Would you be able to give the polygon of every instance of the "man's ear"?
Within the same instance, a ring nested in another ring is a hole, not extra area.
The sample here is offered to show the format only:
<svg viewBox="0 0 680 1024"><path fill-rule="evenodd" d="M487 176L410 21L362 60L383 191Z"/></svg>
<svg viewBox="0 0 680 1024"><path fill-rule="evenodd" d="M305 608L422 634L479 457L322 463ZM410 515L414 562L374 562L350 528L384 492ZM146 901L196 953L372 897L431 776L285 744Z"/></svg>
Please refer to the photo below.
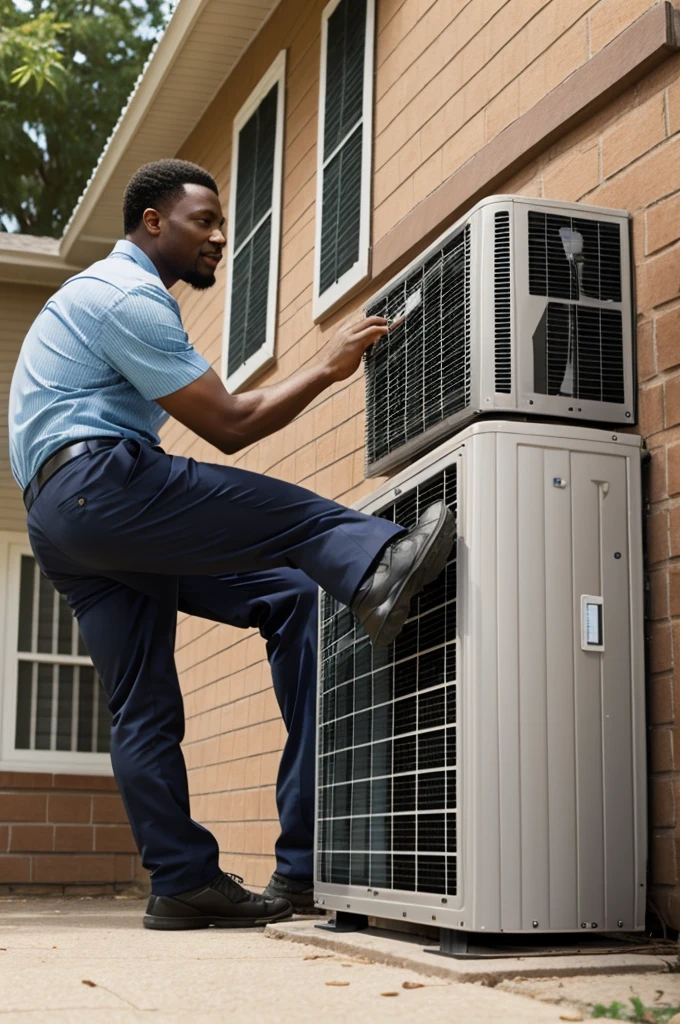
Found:
<svg viewBox="0 0 680 1024"><path fill-rule="evenodd" d="M155 237L160 233L160 228L161 216L158 211L152 208L148 208L144 211L142 219L145 227L149 234Z"/></svg>

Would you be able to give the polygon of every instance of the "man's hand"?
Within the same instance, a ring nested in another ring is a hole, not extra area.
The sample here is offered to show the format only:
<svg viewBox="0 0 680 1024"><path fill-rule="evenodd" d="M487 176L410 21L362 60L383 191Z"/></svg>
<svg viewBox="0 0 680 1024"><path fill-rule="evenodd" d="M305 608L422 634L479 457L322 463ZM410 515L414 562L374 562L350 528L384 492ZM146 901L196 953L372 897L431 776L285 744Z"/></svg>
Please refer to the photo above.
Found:
<svg viewBox="0 0 680 1024"><path fill-rule="evenodd" d="M338 382L351 376L359 367L363 353L389 331L392 326L385 317L372 316L340 327L330 340L327 353L323 356L323 364L331 382Z"/></svg>

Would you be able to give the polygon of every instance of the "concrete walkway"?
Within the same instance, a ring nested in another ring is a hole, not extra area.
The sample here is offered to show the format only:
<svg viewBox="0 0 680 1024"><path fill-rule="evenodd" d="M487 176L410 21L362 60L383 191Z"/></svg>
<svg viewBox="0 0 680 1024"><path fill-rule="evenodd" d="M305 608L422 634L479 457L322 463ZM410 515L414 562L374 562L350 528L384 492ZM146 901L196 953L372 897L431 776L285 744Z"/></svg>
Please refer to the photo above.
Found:
<svg viewBox="0 0 680 1024"><path fill-rule="evenodd" d="M630 990L651 1001L660 989L666 998L680 998L680 975L656 973L602 978L578 978L580 988L572 1001L566 994L569 979L547 979L522 993L519 981L498 983L495 987L432 976L404 967L373 962L366 956L351 955L252 930L216 930L172 933L152 932L142 929L143 900L73 898L69 900L16 899L0 901L0 1023L129 1024L136 1022L269 1022L363 1022L400 1020L465 1024L517 1024L585 1020L583 1005L614 993L624 1003Z"/></svg>

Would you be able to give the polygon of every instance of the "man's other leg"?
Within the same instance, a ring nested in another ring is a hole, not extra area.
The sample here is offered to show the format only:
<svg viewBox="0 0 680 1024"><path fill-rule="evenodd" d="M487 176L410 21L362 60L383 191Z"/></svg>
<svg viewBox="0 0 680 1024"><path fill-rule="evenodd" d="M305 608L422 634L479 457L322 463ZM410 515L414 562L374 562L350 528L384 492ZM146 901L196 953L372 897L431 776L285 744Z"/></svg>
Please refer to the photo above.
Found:
<svg viewBox="0 0 680 1024"><path fill-rule="evenodd" d="M211 833L191 818L186 766L180 745L184 735L184 709L174 658L177 606L177 578L146 578L150 593L144 593L108 578L54 578L55 585L67 595L78 620L88 651L102 679L112 714L111 755L114 772L145 868L150 871L152 892L157 895L184 893L209 882L219 874L218 845Z"/></svg>
<svg viewBox="0 0 680 1024"><path fill-rule="evenodd" d="M245 628L257 627L265 639L275 693L288 734L282 755L277 782L277 803L282 833L276 844L277 873L288 879L307 881L313 876L314 783L315 771L315 719L317 664L317 622L318 588L304 573L289 568L265 572L207 577L182 576L179 582L179 609L187 613Z"/></svg>

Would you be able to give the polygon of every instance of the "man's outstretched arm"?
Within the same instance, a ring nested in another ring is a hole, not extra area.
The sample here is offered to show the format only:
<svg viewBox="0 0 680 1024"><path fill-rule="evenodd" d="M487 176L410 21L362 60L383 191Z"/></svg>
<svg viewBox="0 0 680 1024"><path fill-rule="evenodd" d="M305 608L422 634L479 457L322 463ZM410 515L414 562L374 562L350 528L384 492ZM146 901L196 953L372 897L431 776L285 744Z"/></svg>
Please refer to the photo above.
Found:
<svg viewBox="0 0 680 1024"><path fill-rule="evenodd" d="M329 386L352 375L359 366L363 352L388 332L388 320L374 316L340 328L333 337L316 365L301 369L282 382L263 388L232 395L227 392L217 374L211 369L189 385L157 401L166 412L224 453L231 454L280 429L289 423L316 397Z"/></svg>

